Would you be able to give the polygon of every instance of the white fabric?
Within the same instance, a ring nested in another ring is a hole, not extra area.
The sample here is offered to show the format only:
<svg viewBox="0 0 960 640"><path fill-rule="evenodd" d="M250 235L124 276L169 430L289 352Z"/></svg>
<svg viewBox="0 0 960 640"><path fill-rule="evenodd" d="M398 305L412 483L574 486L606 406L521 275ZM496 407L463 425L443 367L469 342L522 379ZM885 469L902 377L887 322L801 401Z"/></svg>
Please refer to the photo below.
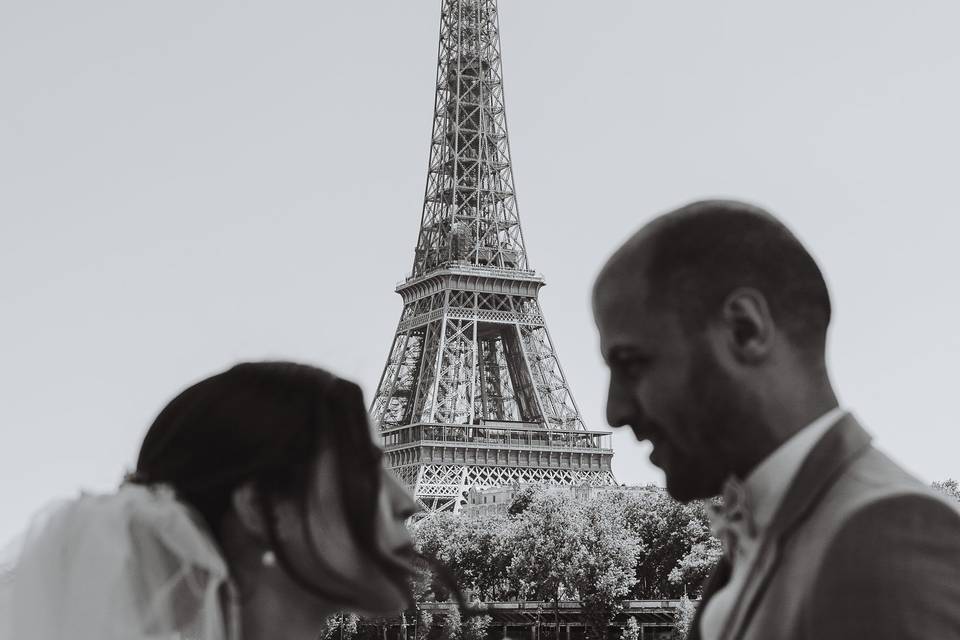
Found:
<svg viewBox="0 0 960 640"><path fill-rule="evenodd" d="M844 409L836 407L815 420L795 434L760 463L741 485L747 495L754 534L742 533L731 538L736 540L735 548L726 552L731 555L732 569L730 579L724 587L715 592L707 603L699 622L702 640L717 640L744 586L745 582L776 511L804 461L821 437L846 413ZM727 482L739 483L734 477Z"/></svg>
<svg viewBox="0 0 960 640"><path fill-rule="evenodd" d="M753 539L757 534L757 530L750 495L745 485L735 477L731 477L725 482L722 492L722 504L717 505L710 502L706 502L706 513L712 534L721 541L725 558L732 564L736 559L737 550L743 541Z"/></svg>
<svg viewBox="0 0 960 640"><path fill-rule="evenodd" d="M42 511L19 541L6 549L0 564L0 640L229 640L225 612L234 619L233 599L227 568L220 553L193 513L167 489L127 485L110 495L84 495Z"/></svg>

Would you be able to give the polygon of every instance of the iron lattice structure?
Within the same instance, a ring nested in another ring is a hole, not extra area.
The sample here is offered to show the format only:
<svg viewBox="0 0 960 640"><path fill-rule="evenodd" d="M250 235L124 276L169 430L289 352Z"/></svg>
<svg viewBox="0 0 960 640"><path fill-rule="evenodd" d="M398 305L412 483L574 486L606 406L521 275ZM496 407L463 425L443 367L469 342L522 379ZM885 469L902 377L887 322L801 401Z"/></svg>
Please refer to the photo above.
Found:
<svg viewBox="0 0 960 640"><path fill-rule="evenodd" d="M497 4L495 0L443 0L436 93L428 172L420 229L411 276L396 288L405 304L370 413L382 437L388 464L427 510L459 510L469 489L513 483L614 484L609 432L587 431L557 358L537 297L544 280L530 269L517 210L505 116Z"/></svg>

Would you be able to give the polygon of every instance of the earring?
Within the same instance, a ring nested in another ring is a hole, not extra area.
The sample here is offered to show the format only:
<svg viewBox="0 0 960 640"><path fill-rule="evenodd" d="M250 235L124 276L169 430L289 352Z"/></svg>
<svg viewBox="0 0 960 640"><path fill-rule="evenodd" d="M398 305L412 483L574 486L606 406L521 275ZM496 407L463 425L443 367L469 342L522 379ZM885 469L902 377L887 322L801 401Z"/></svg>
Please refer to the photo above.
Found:
<svg viewBox="0 0 960 640"><path fill-rule="evenodd" d="M272 567L276 565L277 561L275 552L271 549L266 549L263 553L261 557L261 562L263 566L268 567Z"/></svg>

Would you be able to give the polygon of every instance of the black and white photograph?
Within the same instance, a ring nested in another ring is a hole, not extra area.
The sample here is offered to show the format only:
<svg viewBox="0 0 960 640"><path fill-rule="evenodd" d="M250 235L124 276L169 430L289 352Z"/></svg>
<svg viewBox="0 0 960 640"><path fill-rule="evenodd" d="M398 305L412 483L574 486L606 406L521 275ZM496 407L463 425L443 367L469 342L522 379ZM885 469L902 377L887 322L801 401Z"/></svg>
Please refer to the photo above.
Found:
<svg viewBox="0 0 960 640"><path fill-rule="evenodd" d="M960 4L946 0L775 3L524 0L157 2L7 0L0 13L0 640L960 640L960 216L955 189L960 173Z"/></svg>

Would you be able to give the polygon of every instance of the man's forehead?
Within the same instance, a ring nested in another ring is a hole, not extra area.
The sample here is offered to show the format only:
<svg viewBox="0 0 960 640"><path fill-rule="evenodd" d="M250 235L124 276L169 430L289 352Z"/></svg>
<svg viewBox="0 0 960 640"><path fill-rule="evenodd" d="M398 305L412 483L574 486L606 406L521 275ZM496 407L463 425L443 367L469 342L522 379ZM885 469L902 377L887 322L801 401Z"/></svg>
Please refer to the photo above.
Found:
<svg viewBox="0 0 960 640"><path fill-rule="evenodd" d="M607 358L617 351L654 351L659 349L664 341L672 342L682 334L678 314L657 301L656 295L643 280L613 280L606 282L598 280L594 295L594 313L600 339L602 351Z"/></svg>
<svg viewBox="0 0 960 640"><path fill-rule="evenodd" d="M607 286L642 285L652 257L654 241L647 226L637 232L615 251L605 264L597 280L598 285L602 283Z"/></svg>
<svg viewBox="0 0 960 640"><path fill-rule="evenodd" d="M655 333L659 315L650 308L645 291L641 285L633 287L615 283L611 286L598 286L594 299L594 311L603 349L605 353L614 348L634 346L647 342L650 333Z"/></svg>
<svg viewBox="0 0 960 640"><path fill-rule="evenodd" d="M638 305L632 308L610 309L611 313L598 314L597 322L601 353L605 361L610 364L623 359L642 358L649 359L661 356L665 353L673 353L684 349L688 339L675 313L646 305Z"/></svg>
<svg viewBox="0 0 960 640"><path fill-rule="evenodd" d="M621 314L627 312L639 313L644 311L650 296L649 285L642 266L633 262L617 261L616 256L607 263L594 284L593 297L594 306L597 313L611 311Z"/></svg>

